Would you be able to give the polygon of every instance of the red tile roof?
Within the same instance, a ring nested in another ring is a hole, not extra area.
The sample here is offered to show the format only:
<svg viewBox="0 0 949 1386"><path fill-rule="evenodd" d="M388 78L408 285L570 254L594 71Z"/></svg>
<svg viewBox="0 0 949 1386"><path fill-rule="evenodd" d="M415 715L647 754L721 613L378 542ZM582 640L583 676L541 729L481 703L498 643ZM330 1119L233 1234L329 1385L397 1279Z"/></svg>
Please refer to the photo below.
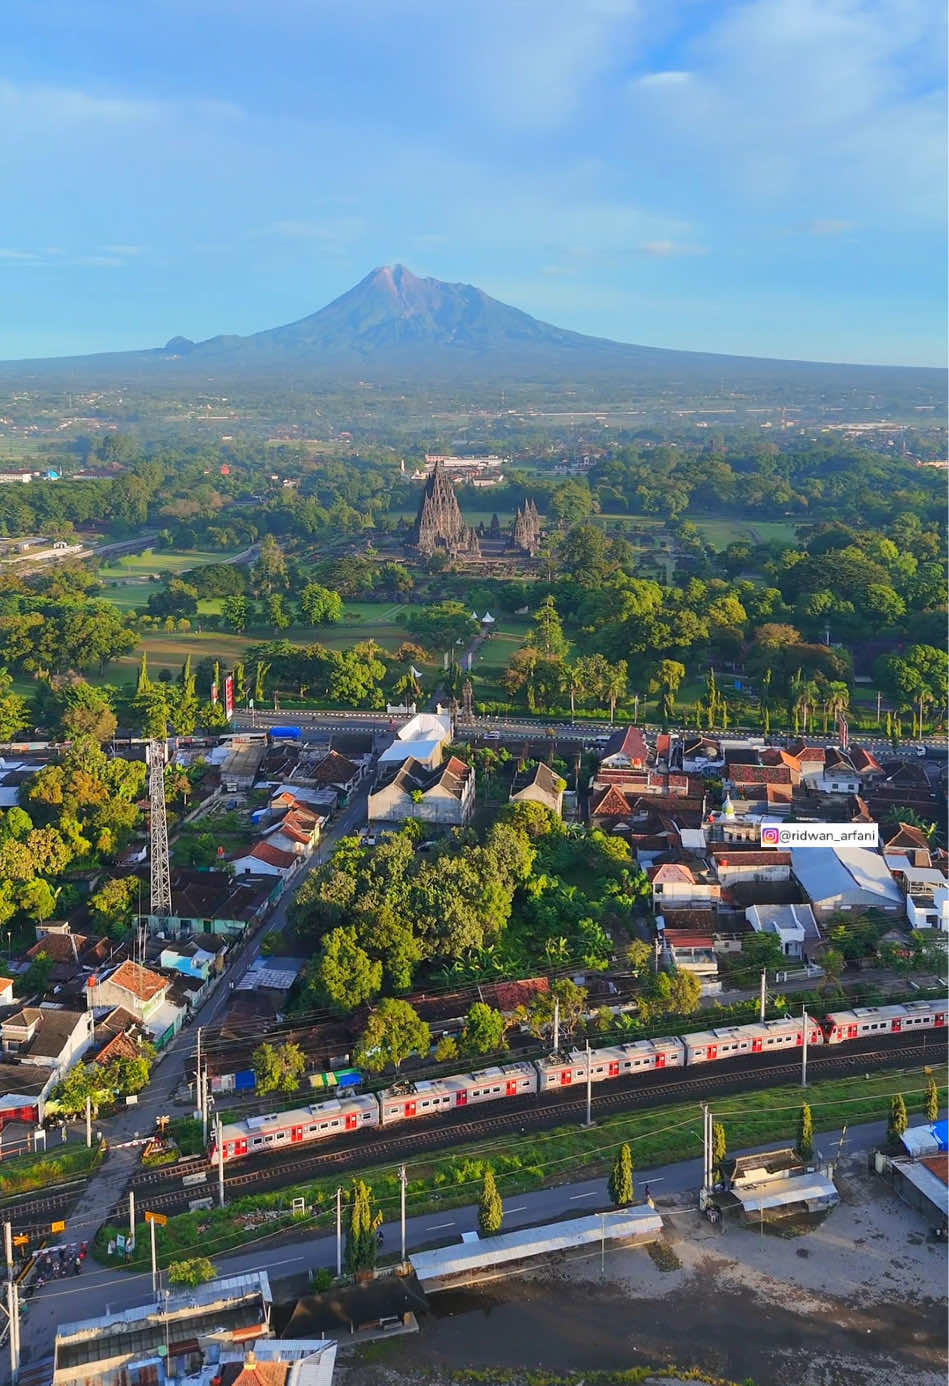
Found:
<svg viewBox="0 0 949 1386"><path fill-rule="evenodd" d="M150 1000L166 989L169 984L166 979L130 960L126 960L117 968L108 981L127 990L143 1002Z"/></svg>
<svg viewBox="0 0 949 1386"><path fill-rule="evenodd" d="M774 850L737 850L715 847L711 853L716 865L724 866L728 869L735 867L772 865L779 866L790 866L792 861L791 853Z"/></svg>
<svg viewBox="0 0 949 1386"><path fill-rule="evenodd" d="M763 765L733 764L729 763L728 775L731 780L738 785L749 784L792 784L791 768L785 764L779 765Z"/></svg>
<svg viewBox="0 0 949 1386"><path fill-rule="evenodd" d="M296 859L294 855L277 848L266 842L260 842L246 855L265 862L280 869L287 869L294 864Z"/></svg>
<svg viewBox="0 0 949 1386"><path fill-rule="evenodd" d="M618 730L612 734L603 752L601 761L615 755L621 755L627 757L631 763L645 766L648 760L648 748L642 731L638 727L629 726L624 730Z"/></svg>

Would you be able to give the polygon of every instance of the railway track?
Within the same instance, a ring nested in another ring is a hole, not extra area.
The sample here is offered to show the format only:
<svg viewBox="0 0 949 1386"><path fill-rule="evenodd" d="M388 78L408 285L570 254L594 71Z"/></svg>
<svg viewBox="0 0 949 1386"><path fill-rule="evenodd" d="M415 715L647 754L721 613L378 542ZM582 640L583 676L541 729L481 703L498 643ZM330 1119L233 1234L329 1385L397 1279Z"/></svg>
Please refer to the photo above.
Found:
<svg viewBox="0 0 949 1386"><path fill-rule="evenodd" d="M585 1113L586 1094L582 1088L571 1096L539 1104L533 1096L528 1105L463 1122L410 1130L382 1138L367 1132L364 1139L328 1149L320 1142L319 1148L302 1151L296 1159L276 1165L264 1159L256 1168L239 1167L233 1174L225 1170L226 1189L232 1192L269 1192L325 1173L401 1159L515 1130L544 1129ZM697 1096L795 1082L800 1077L800 1061L710 1074L706 1072L672 1082L592 1094L594 1113L663 1105ZM141 1173L128 1185L150 1210L166 1212L184 1211L193 1198L217 1196L217 1169L208 1160L189 1161L188 1175L205 1175L205 1182L190 1187L167 1189L168 1182L181 1179L181 1167L167 1167ZM867 1067L883 1067L943 1056L931 1042L870 1051L826 1054L809 1058L809 1071L826 1076L851 1073ZM125 1212L117 1203L115 1215Z"/></svg>

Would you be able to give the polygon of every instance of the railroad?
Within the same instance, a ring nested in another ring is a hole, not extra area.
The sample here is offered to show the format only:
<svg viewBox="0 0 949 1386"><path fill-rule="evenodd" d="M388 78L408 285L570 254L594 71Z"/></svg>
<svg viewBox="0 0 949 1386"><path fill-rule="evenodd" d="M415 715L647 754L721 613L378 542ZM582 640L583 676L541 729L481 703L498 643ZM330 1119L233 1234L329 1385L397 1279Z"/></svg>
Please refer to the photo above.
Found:
<svg viewBox="0 0 949 1386"><path fill-rule="evenodd" d="M240 1173L226 1174L226 1190L268 1193L325 1173L405 1158L513 1130L543 1129L585 1112L585 1097L574 1091L540 1103L533 1097L509 1104L504 1111L472 1121L445 1122L381 1139L371 1131L355 1147L351 1142L331 1150L321 1141L318 1150L304 1149L297 1159L276 1165L264 1157L257 1167L249 1170L245 1161ZM644 1085L640 1079L633 1087L592 1095L593 1111L667 1105L689 1096L797 1082L800 1076L800 1062L760 1065L730 1072L684 1071L678 1080ZM129 1185L141 1207L164 1212L185 1212L191 1199L217 1196L217 1169L209 1160L189 1160L186 1175L205 1175L205 1181L189 1187L162 1191L161 1185L183 1175L180 1167L167 1166L140 1174ZM885 1067L930 1058L942 1062L941 1047L917 1042L868 1051L816 1054L808 1060L810 1070L827 1077L866 1067ZM125 1204L115 1204L111 1216L119 1219L125 1215Z"/></svg>

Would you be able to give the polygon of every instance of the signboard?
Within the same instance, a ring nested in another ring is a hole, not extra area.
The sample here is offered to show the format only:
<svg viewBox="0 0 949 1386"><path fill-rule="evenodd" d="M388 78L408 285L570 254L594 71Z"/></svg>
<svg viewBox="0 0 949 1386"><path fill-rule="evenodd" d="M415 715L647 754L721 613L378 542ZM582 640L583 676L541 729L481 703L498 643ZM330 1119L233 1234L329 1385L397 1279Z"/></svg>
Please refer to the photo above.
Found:
<svg viewBox="0 0 949 1386"><path fill-rule="evenodd" d="M234 683L233 676L229 674L226 677L224 683L224 700L225 712L228 719L232 718L234 713Z"/></svg>
<svg viewBox="0 0 949 1386"><path fill-rule="evenodd" d="M66 1230L66 1221L58 1221L51 1224L51 1233L55 1234L63 1232Z"/></svg>
<svg viewBox="0 0 949 1386"><path fill-rule="evenodd" d="M119 1252L124 1252L126 1249L126 1236L120 1233L116 1235L116 1247Z"/></svg>
<svg viewBox="0 0 949 1386"><path fill-rule="evenodd" d="M168 1222L167 1215L147 1210L144 1214L144 1222L151 1223L161 1226L166 1226Z"/></svg>
<svg viewBox="0 0 949 1386"><path fill-rule="evenodd" d="M306 1216L306 1201L304 1197L293 1198L291 1207L293 1217Z"/></svg>
<svg viewBox="0 0 949 1386"><path fill-rule="evenodd" d="M29 1241L29 1236L23 1233L13 1237L13 1246L18 1247L28 1245Z"/></svg>

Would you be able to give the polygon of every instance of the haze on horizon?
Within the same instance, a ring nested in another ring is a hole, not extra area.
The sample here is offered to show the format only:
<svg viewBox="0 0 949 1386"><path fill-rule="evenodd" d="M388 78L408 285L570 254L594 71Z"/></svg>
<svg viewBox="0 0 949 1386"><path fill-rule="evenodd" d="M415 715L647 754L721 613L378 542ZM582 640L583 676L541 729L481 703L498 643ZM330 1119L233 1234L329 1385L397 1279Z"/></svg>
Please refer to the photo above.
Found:
<svg viewBox="0 0 949 1386"><path fill-rule="evenodd" d="M423 274L472 285L549 323L613 340L689 350L812 360L934 365L945 355L945 13L927 0L755 0L709 5L687 0L485 0L446 7L431 0L354 0L346 7L295 0L165 0L152 12L96 0L47 0L9 15L0 78L0 164L7 193L0 247L0 359L143 348L182 334L195 340L286 324L325 305L378 265L402 260Z"/></svg>

